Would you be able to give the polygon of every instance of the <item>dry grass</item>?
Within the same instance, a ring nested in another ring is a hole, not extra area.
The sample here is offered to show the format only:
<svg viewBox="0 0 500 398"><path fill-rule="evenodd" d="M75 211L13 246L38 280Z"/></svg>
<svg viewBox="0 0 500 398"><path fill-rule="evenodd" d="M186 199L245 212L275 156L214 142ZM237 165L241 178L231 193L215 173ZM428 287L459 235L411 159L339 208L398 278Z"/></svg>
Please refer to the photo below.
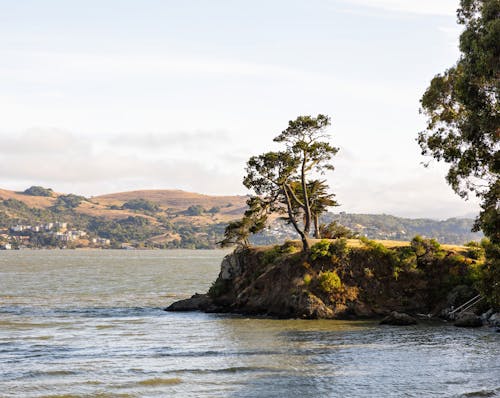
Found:
<svg viewBox="0 0 500 398"><path fill-rule="evenodd" d="M44 197L32 196L12 191L0 189L0 197L2 200L13 199L18 200L24 203L30 207L37 208L46 208L52 206L55 202L57 198L51 197Z"/></svg>

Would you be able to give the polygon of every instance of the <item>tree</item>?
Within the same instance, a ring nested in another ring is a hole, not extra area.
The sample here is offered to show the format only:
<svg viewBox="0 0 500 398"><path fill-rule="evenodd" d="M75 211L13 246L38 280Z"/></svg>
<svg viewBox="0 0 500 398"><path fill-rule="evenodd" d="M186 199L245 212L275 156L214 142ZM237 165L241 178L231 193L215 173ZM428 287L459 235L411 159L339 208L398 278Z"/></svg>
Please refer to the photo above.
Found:
<svg viewBox="0 0 500 398"><path fill-rule="evenodd" d="M332 196L326 193L327 187L325 181L309 180L310 173L322 174L327 170L333 170L330 160L339 150L327 142L328 135L325 131L326 127L330 125L329 117L321 114L316 117L306 116L301 116L294 120L289 122L288 128L276 137L273 141L284 144L285 150L265 153L261 155L251 157L247 163L247 174L244 179L243 184L249 189L253 190L257 196L259 204L259 212L286 214L285 219L292 224L299 235L303 244L303 250L308 251L310 246L308 241L312 222L330 205L334 203Z"/></svg>
<svg viewBox="0 0 500 398"><path fill-rule="evenodd" d="M28 188L22 192L27 195L36 196L50 197L54 196L54 191L50 188L46 188L39 186L32 186Z"/></svg>
<svg viewBox="0 0 500 398"><path fill-rule="evenodd" d="M500 189L499 175L500 171L500 97L500 0L461 0L457 14L459 23L466 27L460 37L460 57L454 66L433 78L430 85L421 99L422 111L428 118L427 129L420 133L417 140L422 149L422 154L431 156L439 161L443 160L450 165L446 179L456 193L465 198L472 192L481 199L481 212L476 221L476 229L481 229L494 242L500 243L500 211L499 207Z"/></svg>
<svg viewBox="0 0 500 398"><path fill-rule="evenodd" d="M500 306L500 258L500 113L500 0L461 0L457 13L459 24L466 26L460 37L460 58L454 66L434 78L421 100L422 108L428 119L427 129L418 135L418 141L422 149L422 153L447 162L450 166L446 179L456 193L465 198L472 191L481 201L481 211L475 223L475 230L481 229L490 240L486 252L486 260L483 266L482 290L493 306Z"/></svg>
<svg viewBox="0 0 500 398"><path fill-rule="evenodd" d="M268 209L266 204L258 197L250 197L247 201L248 208L244 214L242 219L231 222L226 226L224 234L224 239L217 243L222 247L226 247L235 244L245 247L249 247L249 236L258 232L265 228L268 214Z"/></svg>

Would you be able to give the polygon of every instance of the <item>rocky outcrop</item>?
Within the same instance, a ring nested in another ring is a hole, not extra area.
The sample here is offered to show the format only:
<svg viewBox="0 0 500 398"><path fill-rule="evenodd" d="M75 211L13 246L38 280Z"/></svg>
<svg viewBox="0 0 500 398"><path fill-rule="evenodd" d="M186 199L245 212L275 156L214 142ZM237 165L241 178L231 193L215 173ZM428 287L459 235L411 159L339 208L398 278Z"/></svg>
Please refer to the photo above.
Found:
<svg viewBox="0 0 500 398"><path fill-rule="evenodd" d="M393 311L387 316L381 320L380 324L401 326L412 325L417 324L417 320L413 317L405 313L401 313Z"/></svg>
<svg viewBox="0 0 500 398"><path fill-rule="evenodd" d="M293 241L280 246L239 249L228 255L222 261L220 273L207 294L199 295L172 304L165 310L178 311L229 312L251 315L263 315L282 318L325 319L379 318L389 315L382 323L396 325L416 324L416 319L409 314L437 314L451 302L458 302L473 293L467 286L458 288L447 298L450 289L449 280L456 275L466 275L467 261L460 262L457 257L441 256L437 257L417 256L412 257L407 248L400 251L372 246L352 248L343 247L315 257L303 254Z"/></svg>
<svg viewBox="0 0 500 398"><path fill-rule="evenodd" d="M206 294L195 294L190 298L177 301L172 304L165 309L168 311L176 312L201 311L206 311L213 306L213 302L211 298Z"/></svg>

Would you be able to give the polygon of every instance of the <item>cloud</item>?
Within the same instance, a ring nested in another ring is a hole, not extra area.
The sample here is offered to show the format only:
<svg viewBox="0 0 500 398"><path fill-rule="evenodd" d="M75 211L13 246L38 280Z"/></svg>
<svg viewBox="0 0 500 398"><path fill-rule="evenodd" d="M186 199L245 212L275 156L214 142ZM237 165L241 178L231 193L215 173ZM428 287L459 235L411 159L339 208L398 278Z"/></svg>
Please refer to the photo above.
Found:
<svg viewBox="0 0 500 398"><path fill-rule="evenodd" d="M168 132L163 133L155 132L150 132L139 134L125 133L113 135L106 141L107 145L114 147L134 148L138 148L150 150L164 150L169 148L184 149L200 149L205 150L209 147L216 147L222 143L226 143L231 140L231 136L226 131L198 131Z"/></svg>
<svg viewBox="0 0 500 398"><path fill-rule="evenodd" d="M121 146L113 145L111 140L105 136L99 137L84 137L69 131L57 129L32 129L16 134L0 134L3 144L0 148L0 166L3 176L3 181L11 181L16 185L15 189L20 189L19 183L40 184L45 183L56 190L87 194L86 195L109 191L111 186L126 190L134 188L155 187L188 189L208 193L231 193L239 188L241 176L229 170L241 170L228 163L227 159L218 156L216 148L220 141L228 138L223 134L199 131L166 135L151 135L144 140L141 135L122 135ZM154 146L174 145L157 156L150 156ZM191 149L179 149L179 145L190 145ZM182 143L183 137L187 137L187 141Z"/></svg>
<svg viewBox="0 0 500 398"><path fill-rule="evenodd" d="M373 8L378 8L390 11L414 14L436 15L449 16L453 16L456 14L457 4L457 0L344 0L345 2Z"/></svg>

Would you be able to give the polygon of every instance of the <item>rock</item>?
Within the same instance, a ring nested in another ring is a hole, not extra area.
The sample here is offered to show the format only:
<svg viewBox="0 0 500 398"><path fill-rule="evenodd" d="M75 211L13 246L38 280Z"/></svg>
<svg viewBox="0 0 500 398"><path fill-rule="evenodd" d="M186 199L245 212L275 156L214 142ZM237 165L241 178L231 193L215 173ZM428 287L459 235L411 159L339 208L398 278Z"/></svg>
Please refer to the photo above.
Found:
<svg viewBox="0 0 500 398"><path fill-rule="evenodd" d="M359 301L353 304L353 311L356 316L362 318L368 318L373 317L374 313L370 307L366 304L363 302Z"/></svg>
<svg viewBox="0 0 500 398"><path fill-rule="evenodd" d="M493 309L489 309L489 310L481 315L481 320L482 318L483 322L487 322L489 319L494 313Z"/></svg>
<svg viewBox="0 0 500 398"><path fill-rule="evenodd" d="M412 325L417 324L417 320L411 316L405 313L400 313L393 311L380 322L380 324L395 325L401 326L408 325Z"/></svg>
<svg viewBox="0 0 500 398"><path fill-rule="evenodd" d="M495 327L500 328L500 314L498 311L497 313L493 313L487 320L490 325Z"/></svg>
<svg viewBox="0 0 500 398"><path fill-rule="evenodd" d="M192 298L182 300L175 302L165 309L165 311L179 312L188 311L204 311L211 308L213 306L213 302L211 298L206 294L196 294L191 297Z"/></svg>
<svg viewBox="0 0 500 398"><path fill-rule="evenodd" d="M234 252L224 257L224 258L221 264L221 270L219 276L220 279L225 280L231 280L243 273L243 268L241 262L240 264L238 253Z"/></svg>
<svg viewBox="0 0 500 398"><path fill-rule="evenodd" d="M478 327L483 326L483 322L481 318L473 313L463 313L454 323L454 325L458 327Z"/></svg>

